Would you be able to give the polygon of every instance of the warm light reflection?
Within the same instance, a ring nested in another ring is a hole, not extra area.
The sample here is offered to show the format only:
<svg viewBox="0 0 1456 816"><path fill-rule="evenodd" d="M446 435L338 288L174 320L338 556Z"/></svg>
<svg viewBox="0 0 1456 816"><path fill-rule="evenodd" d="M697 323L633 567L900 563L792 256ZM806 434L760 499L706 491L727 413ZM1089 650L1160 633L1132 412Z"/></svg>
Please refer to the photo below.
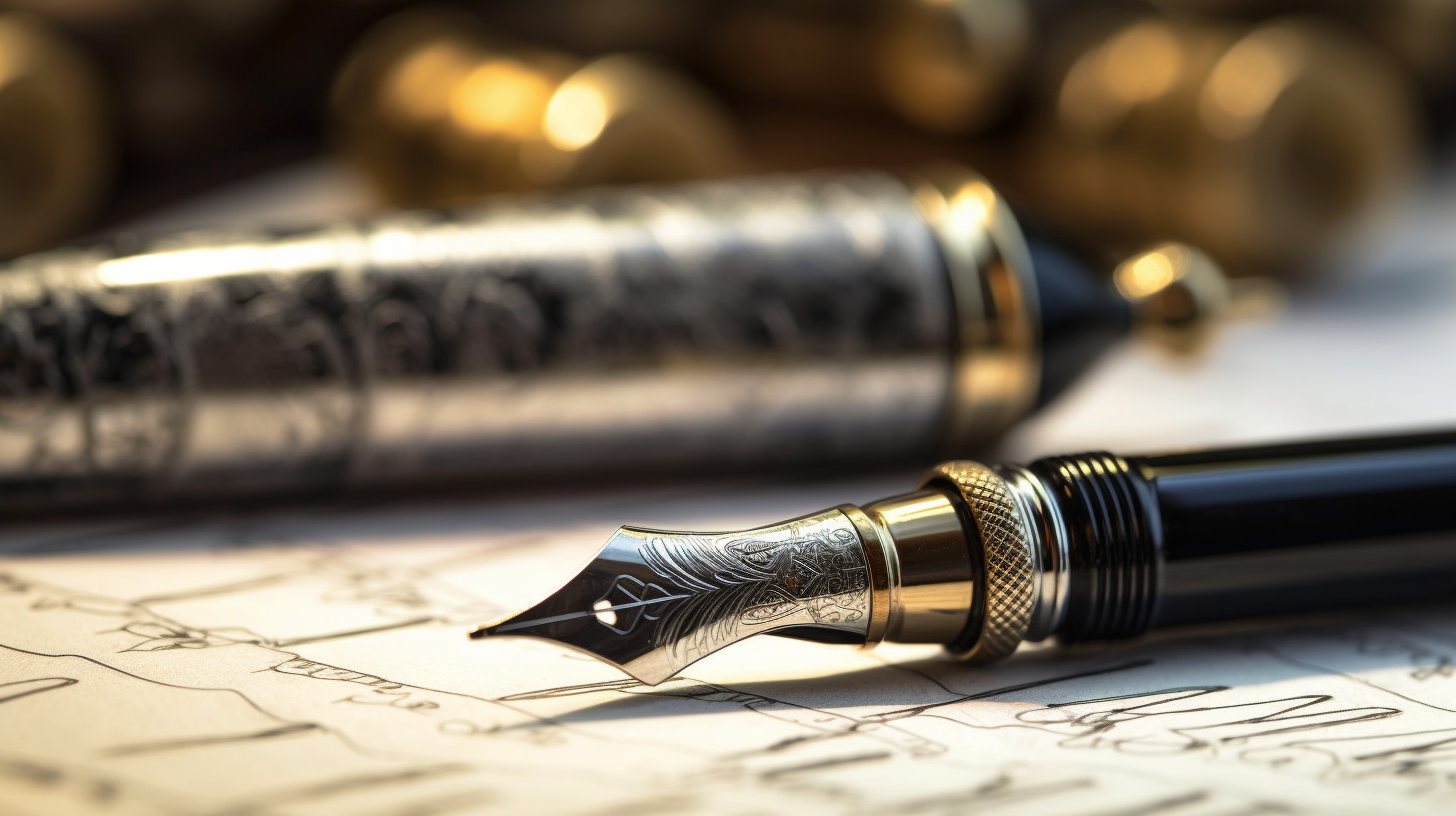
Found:
<svg viewBox="0 0 1456 816"><path fill-rule="evenodd" d="M570 80L553 95L546 112L544 135L549 143L560 150L573 151L586 146L599 137L607 124L609 104L600 91L587 82Z"/></svg>
<svg viewBox="0 0 1456 816"><path fill-rule="evenodd" d="M1238 43L1225 54L1215 67L1199 101L1199 115L1208 129L1220 137L1232 140L1242 138L1252 132L1272 105L1298 72L1305 57L1302 43L1286 31L1265 29Z"/></svg>
<svg viewBox="0 0 1456 816"><path fill-rule="evenodd" d="M331 268L339 262L338 247L332 239L306 237L301 239L158 251L103 261L97 267L96 278L103 286L122 287L205 279L262 272L273 274L298 272Z"/></svg>
<svg viewBox="0 0 1456 816"><path fill-rule="evenodd" d="M939 223L946 217L947 205L945 198L940 192L930 185L920 185L915 189L914 197L917 207L931 223Z"/></svg>
<svg viewBox="0 0 1456 816"><path fill-rule="evenodd" d="M1153 100L1171 91L1183 77L1186 65L1176 34L1164 22L1150 21L1133 26L1115 37L1103 47L1090 51L1077 61L1067 75L1061 89L1058 102L1062 117L1070 123L1087 130L1099 130L1122 116L1133 106Z"/></svg>
<svg viewBox="0 0 1456 816"><path fill-rule="evenodd" d="M1119 267L1114 274L1115 287L1128 300L1139 300L1155 294L1165 289L1177 279L1184 264L1184 258L1175 255L1176 249L1170 247L1149 252Z"/></svg>
<svg viewBox="0 0 1456 816"><path fill-rule="evenodd" d="M989 222L996 205L996 194L985 182L973 181L963 185L954 193L950 200L950 219L967 229L981 229Z"/></svg>
<svg viewBox="0 0 1456 816"><path fill-rule="evenodd" d="M213 247L157 252L107 260L98 265L96 276L103 285L119 287L201 279L249 272L265 268L266 260L259 246L253 244L228 247Z"/></svg>
<svg viewBox="0 0 1456 816"><path fill-rule="evenodd" d="M517 61L508 59L492 59L480 64L455 86L450 94L449 105L451 115L464 130L483 136L501 135L512 138L526 138L536 136L542 127L542 116L551 96L552 86L540 73Z"/></svg>
<svg viewBox="0 0 1456 816"><path fill-rule="evenodd" d="M1164 24L1149 21L1126 31L1112 41L1103 52L1098 68L1103 82L1112 94L1130 104L1151 100L1165 93L1173 87L1181 77L1184 69L1184 60L1174 33Z"/></svg>
<svg viewBox="0 0 1456 816"><path fill-rule="evenodd" d="M0 85L7 84L22 74L21 66L25 52L23 40L13 28L0 27Z"/></svg>
<svg viewBox="0 0 1456 816"><path fill-rule="evenodd" d="M647 224L652 234L661 247L670 254L690 255L704 252L706 247L712 247L715 226L711 219L696 211L675 207L669 202L655 199L651 203L653 213Z"/></svg>
<svg viewBox="0 0 1456 816"><path fill-rule="evenodd" d="M1096 86L1096 65L1099 52L1093 51L1083 55L1075 62L1063 81L1059 93L1057 107L1059 117L1070 126L1080 131L1098 131L1108 119L1107 105L1103 102Z"/></svg>
<svg viewBox="0 0 1456 816"><path fill-rule="evenodd" d="M429 120L441 118L447 114L451 103L450 92L469 69L469 60L459 49L448 43L436 43L418 51L402 61L390 76L385 97L389 106L400 110L406 118Z"/></svg>
<svg viewBox="0 0 1456 816"><path fill-rule="evenodd" d="M417 241L420 236L414 231L403 229L391 229L385 228L368 237L367 243L368 253L371 263L382 266L392 266L405 267L419 262L420 258Z"/></svg>

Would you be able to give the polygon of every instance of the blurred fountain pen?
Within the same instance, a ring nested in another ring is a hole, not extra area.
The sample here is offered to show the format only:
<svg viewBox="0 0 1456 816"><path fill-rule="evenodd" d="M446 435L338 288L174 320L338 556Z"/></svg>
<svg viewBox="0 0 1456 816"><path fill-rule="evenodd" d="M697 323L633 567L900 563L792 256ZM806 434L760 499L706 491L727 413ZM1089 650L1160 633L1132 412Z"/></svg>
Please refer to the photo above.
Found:
<svg viewBox="0 0 1456 816"><path fill-rule="evenodd" d="M728 533L673 532L622 527L582 572L535 607L472 633L472 637L519 635L550 640L605 660L647 684L664 682L704 656L754 634L770 633L810 640L871 646L881 641L943 644L956 656L985 663L1007 657L1023 642L1055 636L1064 642L1126 639L1157 627L1427 598L1456 598L1456 431L1415 435L1266 446L1127 458L1103 452L1044 458L1024 466L952 461L930 470L915 491L860 506L846 505L772 525Z"/></svg>

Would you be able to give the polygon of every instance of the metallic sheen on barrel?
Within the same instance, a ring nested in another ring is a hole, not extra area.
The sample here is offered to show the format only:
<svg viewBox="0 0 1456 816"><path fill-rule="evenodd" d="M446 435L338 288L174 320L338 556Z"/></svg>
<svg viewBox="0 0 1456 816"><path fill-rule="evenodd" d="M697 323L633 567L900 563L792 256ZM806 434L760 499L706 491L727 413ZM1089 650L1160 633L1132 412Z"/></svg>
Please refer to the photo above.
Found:
<svg viewBox="0 0 1456 816"><path fill-rule="evenodd" d="M292 233L198 233L29 256L0 271L0 487L9 505L375 485L410 479L612 473L709 463L722 467L927 456L998 432L1030 408L1037 378L1035 293L1024 243L1000 197L973 173L948 173L939 183L866 173L703 183L672 188L603 189L550 198L504 199L455 213L416 212Z"/></svg>

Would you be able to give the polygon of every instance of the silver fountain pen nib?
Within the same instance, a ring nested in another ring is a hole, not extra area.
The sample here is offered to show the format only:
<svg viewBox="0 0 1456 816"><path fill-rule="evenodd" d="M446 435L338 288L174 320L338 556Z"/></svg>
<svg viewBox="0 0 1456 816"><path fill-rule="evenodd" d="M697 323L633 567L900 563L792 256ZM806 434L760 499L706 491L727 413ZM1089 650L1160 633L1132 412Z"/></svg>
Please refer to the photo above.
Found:
<svg viewBox="0 0 1456 816"><path fill-rule="evenodd" d="M654 685L667 680L698 659L748 636L791 627L813 627L847 638L866 638L870 621L871 581L865 548L852 520L838 508L763 528L727 533L672 532L622 527L583 571L549 597L522 613L470 633L473 638L505 635L539 637L576 649L613 664L644 683Z"/></svg>

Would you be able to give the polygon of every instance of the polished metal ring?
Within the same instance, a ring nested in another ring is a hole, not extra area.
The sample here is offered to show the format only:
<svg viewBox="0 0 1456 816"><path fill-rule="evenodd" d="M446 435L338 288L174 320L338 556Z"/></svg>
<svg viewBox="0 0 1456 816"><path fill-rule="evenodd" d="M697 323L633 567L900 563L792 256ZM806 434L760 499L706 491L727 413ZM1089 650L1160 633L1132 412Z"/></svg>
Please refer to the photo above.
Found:
<svg viewBox="0 0 1456 816"><path fill-rule="evenodd" d="M989 441L1026 414L1035 403L1041 363L1038 294L1028 246L1010 207L983 177L956 165L932 166L908 178L918 208L934 234L946 265L957 322L957 342L953 365L951 404L947 416L946 443L951 451L966 450Z"/></svg>
<svg viewBox="0 0 1456 816"><path fill-rule="evenodd" d="M855 527L864 547L866 563L870 579L870 593L869 616L864 647L868 649L873 648L883 641L888 631L898 603L897 590L900 579L898 571L898 558L893 556L893 548L887 548L876 526L861 508L848 504L837 507Z"/></svg>
<svg viewBox="0 0 1456 816"><path fill-rule="evenodd" d="M984 568L980 585L984 600L984 613L980 632L969 649L958 655L974 662L992 662L1011 655L1026 636L1033 614L1035 565L1030 536L1024 528L1011 493L1003 479L987 467L972 461L954 461L941 464L926 474L920 483L922 488L937 482L947 482L955 487L974 520L981 544Z"/></svg>

